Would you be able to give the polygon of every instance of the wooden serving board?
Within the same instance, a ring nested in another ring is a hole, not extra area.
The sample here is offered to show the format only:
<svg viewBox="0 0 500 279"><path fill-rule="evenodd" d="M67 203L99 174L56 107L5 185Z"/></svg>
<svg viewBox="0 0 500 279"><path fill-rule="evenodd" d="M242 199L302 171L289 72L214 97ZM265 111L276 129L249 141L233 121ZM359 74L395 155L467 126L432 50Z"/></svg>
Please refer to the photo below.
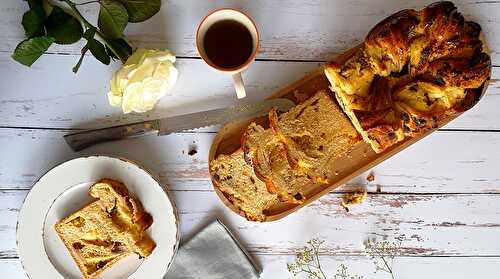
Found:
<svg viewBox="0 0 500 279"><path fill-rule="evenodd" d="M409 138L391 147L387 150L378 154L373 151L369 144L362 140L353 145L352 149L347 153L334 159L330 164L330 172L328 178L330 184L316 184L304 186L304 192L306 199L302 204L292 204L283 202L279 202L272 206L266 213L266 221L272 221L280 219L305 206L338 187L389 158L425 137L454 119L460 115L456 115L437 128L429 131L415 138ZM252 121L267 127L268 125L267 115L259 118L229 123L223 126L214 139L209 154L209 163L221 154L230 154L240 148L241 144L240 140L243 133L247 127ZM297 81L279 90L268 98L287 98L297 103L301 100L316 93L319 90L329 90L329 82L324 73L324 67L320 67ZM242 216L245 216L218 188L214 186L215 191L224 204L234 211ZM356 46L333 60L339 63L343 63L348 59L358 50L360 46ZM480 90L482 90L481 98L487 89L487 81ZM211 172L212 184L216 185Z"/></svg>

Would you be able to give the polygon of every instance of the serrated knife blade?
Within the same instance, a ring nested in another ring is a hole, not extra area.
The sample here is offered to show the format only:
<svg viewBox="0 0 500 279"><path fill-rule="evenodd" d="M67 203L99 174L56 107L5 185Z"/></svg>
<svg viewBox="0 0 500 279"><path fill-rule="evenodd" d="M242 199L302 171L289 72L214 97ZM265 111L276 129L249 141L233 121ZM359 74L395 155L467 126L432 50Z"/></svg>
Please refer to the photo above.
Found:
<svg viewBox="0 0 500 279"><path fill-rule="evenodd" d="M241 120L263 115L269 112L272 107L276 107L279 111L286 111L294 105L294 103L287 99L272 99L270 100L262 101L224 108L176 116L157 120L158 122L158 135L164 135L185 130L204 127L223 123Z"/></svg>
<svg viewBox="0 0 500 279"><path fill-rule="evenodd" d="M64 137L69 146L75 151L79 151L96 144L103 142L118 140L135 137L155 132L160 136L182 131L235 121L256 117L267 114L271 108L275 107L281 111L286 111L295 105L291 100L280 98L248 103L212 110L181 115L153 120L123 125L93 130L88 130L65 135Z"/></svg>

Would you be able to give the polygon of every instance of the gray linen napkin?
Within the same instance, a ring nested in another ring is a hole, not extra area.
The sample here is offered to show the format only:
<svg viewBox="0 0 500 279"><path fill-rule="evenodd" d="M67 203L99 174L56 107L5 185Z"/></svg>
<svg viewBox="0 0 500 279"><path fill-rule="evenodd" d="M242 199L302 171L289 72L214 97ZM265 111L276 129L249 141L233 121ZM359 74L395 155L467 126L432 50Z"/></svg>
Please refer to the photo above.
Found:
<svg viewBox="0 0 500 279"><path fill-rule="evenodd" d="M203 229L190 240L186 242L180 247L168 272L164 279L237 279L258 279L261 272L252 261L247 252L243 249L225 226L218 220L216 220Z"/></svg>

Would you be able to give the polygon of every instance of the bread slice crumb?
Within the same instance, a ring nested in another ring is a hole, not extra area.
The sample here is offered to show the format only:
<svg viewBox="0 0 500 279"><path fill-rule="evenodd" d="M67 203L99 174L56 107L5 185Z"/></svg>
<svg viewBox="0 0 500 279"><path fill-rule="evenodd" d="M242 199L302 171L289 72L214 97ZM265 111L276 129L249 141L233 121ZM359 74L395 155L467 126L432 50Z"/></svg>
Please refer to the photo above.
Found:
<svg viewBox="0 0 500 279"><path fill-rule="evenodd" d="M253 221L265 221L266 217L266 210L273 204L277 202L277 195L268 192L265 183L260 180L255 174L253 168L244 161L244 152L240 149L229 155L222 154L215 160L210 163L210 171L214 180L216 187L221 191L227 195L229 200L244 213L247 219Z"/></svg>
<svg viewBox="0 0 500 279"><path fill-rule="evenodd" d="M366 180L369 182L373 182L375 179L375 177L373 173L371 173L367 176Z"/></svg>
<svg viewBox="0 0 500 279"><path fill-rule="evenodd" d="M148 257L157 245L144 232L153 222L152 217L144 211L139 201L129 196L128 190L123 183L109 179L103 179L89 188L89 195L96 199L96 200L55 224L54 227L58 235L63 242L86 279L93 279L120 260L134 253L142 257Z"/></svg>
<svg viewBox="0 0 500 279"><path fill-rule="evenodd" d="M347 193L343 198L341 205L347 212L349 212L349 208L354 205L360 204L366 199L367 195L367 194L366 190L360 190L355 192L349 193Z"/></svg>

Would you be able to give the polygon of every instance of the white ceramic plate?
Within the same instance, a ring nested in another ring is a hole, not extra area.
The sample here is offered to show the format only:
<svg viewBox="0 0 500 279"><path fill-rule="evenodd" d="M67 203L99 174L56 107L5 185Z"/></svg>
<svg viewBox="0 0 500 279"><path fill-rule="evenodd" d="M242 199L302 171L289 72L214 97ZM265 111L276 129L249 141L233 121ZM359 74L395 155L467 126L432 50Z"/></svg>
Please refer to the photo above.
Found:
<svg viewBox="0 0 500 279"><path fill-rule="evenodd" d="M148 278L152 279L161 278L166 274L178 246L179 236L176 210L167 193L152 175L134 163L126 160L104 156L90 156L76 159L66 162L54 168L44 175L33 187L27 196L19 214L17 229L17 239L19 254L23 266L27 274L31 279L44 278L83 278L78 268L63 243L56 234L53 226L58 221L92 201L87 192L92 184L103 178L109 178L121 181L126 185L132 195L139 199L145 209L153 218L153 225L145 232L158 244L152 254L143 260L134 255L122 260L99 277L103 279L132 278Z"/></svg>

